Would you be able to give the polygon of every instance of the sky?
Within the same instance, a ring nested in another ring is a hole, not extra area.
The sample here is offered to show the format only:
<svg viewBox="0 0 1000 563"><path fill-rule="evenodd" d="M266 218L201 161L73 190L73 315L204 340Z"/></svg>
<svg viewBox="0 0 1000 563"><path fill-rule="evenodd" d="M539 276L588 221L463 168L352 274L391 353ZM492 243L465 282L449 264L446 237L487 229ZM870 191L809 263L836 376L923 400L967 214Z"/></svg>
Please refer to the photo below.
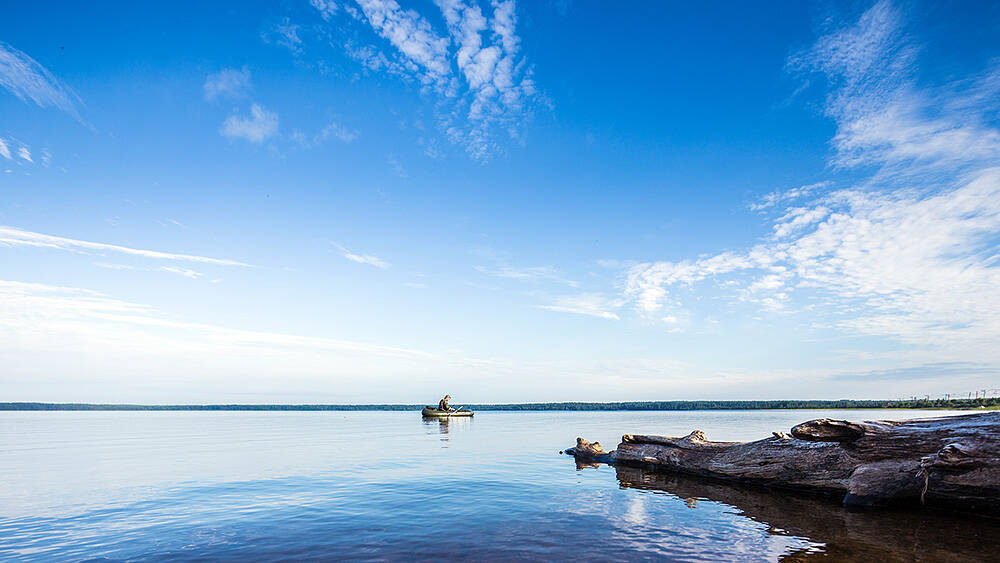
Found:
<svg viewBox="0 0 1000 563"><path fill-rule="evenodd" d="M448 392L456 403L567 401L888 398L957 395L1000 386L1000 5L989 2L856 2L652 3L349 0L70 4L44 1L8 4L0 24L0 401L176 403L432 403Z"/></svg>

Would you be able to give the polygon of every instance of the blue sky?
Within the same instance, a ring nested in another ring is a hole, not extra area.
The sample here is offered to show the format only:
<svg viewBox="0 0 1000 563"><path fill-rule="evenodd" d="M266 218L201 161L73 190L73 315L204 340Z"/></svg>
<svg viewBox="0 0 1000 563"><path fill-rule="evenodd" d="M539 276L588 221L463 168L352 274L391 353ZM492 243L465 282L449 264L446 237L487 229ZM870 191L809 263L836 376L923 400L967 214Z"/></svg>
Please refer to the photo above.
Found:
<svg viewBox="0 0 1000 563"><path fill-rule="evenodd" d="M143 402L432 402L447 391L459 402L893 397L993 389L1000 371L1000 129L1000 9L991 3L782 3L693 5L428 1L424 2L303 0L272 3L75 6L41 1L9 6L0 28L0 392L5 400Z"/></svg>

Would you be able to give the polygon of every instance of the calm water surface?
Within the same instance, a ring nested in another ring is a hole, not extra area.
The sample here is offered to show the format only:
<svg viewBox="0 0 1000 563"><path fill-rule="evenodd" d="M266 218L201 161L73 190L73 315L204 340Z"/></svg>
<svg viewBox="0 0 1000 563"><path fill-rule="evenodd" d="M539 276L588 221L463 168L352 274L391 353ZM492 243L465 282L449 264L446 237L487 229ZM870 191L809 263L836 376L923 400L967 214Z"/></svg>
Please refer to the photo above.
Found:
<svg viewBox="0 0 1000 563"><path fill-rule="evenodd" d="M682 435L699 428L716 440L754 440L812 418L889 419L950 414L930 411L705 411L640 413L479 412L473 420L423 421L417 413L383 412L0 412L0 559L32 561L123 560L403 560L441 558L475 560L812 560L995 560L1000 527L996 521L942 513L850 512L827 500L732 487L718 483L608 466L578 468L571 457L557 455L580 435L613 448L623 433Z"/></svg>

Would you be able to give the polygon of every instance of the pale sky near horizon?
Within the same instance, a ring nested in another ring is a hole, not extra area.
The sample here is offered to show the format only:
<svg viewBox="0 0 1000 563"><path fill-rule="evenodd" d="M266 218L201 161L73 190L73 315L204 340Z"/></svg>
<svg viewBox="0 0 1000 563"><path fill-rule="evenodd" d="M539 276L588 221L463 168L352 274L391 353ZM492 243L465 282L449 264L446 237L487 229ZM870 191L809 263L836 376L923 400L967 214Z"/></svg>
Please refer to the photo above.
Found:
<svg viewBox="0 0 1000 563"><path fill-rule="evenodd" d="M188 403L430 403L450 392L456 403L713 399L888 398L1000 388L1000 6L996 2L783 2L695 4L497 1L291 0L280 3L22 3L6 6L0 36L0 401Z"/></svg>

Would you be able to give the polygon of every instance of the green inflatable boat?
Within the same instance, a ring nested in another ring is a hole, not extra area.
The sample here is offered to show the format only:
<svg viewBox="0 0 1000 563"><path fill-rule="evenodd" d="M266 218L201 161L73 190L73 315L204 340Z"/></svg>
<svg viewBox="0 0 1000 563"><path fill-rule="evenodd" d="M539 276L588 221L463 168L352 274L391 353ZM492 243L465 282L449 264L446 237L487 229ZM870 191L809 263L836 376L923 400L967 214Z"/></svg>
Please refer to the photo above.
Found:
<svg viewBox="0 0 1000 563"><path fill-rule="evenodd" d="M441 418L464 417L470 417L475 414L471 411L466 410L444 411L439 411L436 407L428 405L422 409L422 417Z"/></svg>

